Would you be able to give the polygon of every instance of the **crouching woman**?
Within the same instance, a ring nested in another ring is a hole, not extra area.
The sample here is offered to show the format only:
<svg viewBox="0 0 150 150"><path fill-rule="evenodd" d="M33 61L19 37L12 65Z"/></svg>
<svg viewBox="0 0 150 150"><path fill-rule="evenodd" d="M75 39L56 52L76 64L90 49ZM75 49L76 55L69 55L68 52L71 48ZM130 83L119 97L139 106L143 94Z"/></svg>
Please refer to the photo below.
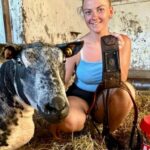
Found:
<svg viewBox="0 0 150 150"><path fill-rule="evenodd" d="M119 34L113 34L109 32L108 25L109 21L113 15L113 9L111 5L111 0L82 0L82 7L81 7L85 22L90 31L80 39L84 41L84 45L79 53L72 57L67 59L66 64L66 79L65 77L66 84L68 83L74 71L75 71L76 77L74 83L68 88L67 94L70 106L69 112L68 116L64 119L65 120L57 125L53 125L59 130L66 132L70 132L81 131L84 127L87 117L87 113L90 108L94 98L94 94L98 86L102 81L103 70L102 49L100 41L102 37L110 34L118 38L119 44L119 56L118 58L120 62L121 76L121 81L123 81L129 89L133 97L135 96L135 92L133 87L128 83L126 81L127 79L130 60L131 50L131 42L128 36ZM120 124L126 117L129 113L132 107L132 103L131 98L127 92L121 88L113 88L109 90L108 102L109 116L109 126L111 132L118 128ZM104 101L103 95L106 95L106 90L98 92L102 93L98 97L92 112L92 116L95 121L102 123L104 119L104 107L103 103Z"/></svg>

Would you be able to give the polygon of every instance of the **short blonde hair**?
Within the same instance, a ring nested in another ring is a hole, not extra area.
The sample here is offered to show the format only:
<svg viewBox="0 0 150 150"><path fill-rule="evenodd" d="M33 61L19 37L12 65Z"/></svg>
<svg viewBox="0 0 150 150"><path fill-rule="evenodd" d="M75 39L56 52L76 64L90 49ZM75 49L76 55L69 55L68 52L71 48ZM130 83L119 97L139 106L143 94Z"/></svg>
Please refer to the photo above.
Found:
<svg viewBox="0 0 150 150"><path fill-rule="evenodd" d="M111 0L108 0L109 6L111 6ZM84 0L82 0L82 5L83 7Z"/></svg>

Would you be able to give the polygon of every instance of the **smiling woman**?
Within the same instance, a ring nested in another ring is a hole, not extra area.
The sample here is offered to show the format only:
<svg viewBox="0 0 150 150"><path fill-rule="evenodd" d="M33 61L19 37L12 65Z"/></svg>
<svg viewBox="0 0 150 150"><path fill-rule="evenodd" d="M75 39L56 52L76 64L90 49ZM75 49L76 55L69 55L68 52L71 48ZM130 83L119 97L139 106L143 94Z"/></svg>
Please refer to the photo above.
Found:
<svg viewBox="0 0 150 150"><path fill-rule="evenodd" d="M110 20L113 16L113 9L111 5L111 1L107 0L82 0L82 4L81 8L85 22L89 30L90 31L81 38L84 42L83 48L81 50L78 54L66 60L66 72L65 81L67 85L74 71L76 76L74 83L69 88L67 92L70 107L68 116L58 125L51 126L51 130L52 129L56 128L56 131L61 130L59 131L70 132L81 131L84 127L86 121L87 113L93 103L94 99L94 94L97 90L100 93L97 98L93 109L91 114L94 120L99 123L102 123L104 118L104 107L103 103L108 98L103 95L107 95L107 90L97 89L98 85L103 83L103 79L104 71L103 73L104 63L105 63L102 56L102 47L101 40L103 36L107 36L112 37L116 39L118 43L118 48L117 48L119 55L116 60L120 62L120 66L121 74L118 80L124 82L130 90L134 97L134 89L130 84L126 82L128 74L128 70L130 61L131 46L131 42L128 36L114 33L110 33L108 26ZM120 124L130 111L132 107L132 103L131 99L129 95L126 91L120 89L119 87L109 89L108 103L109 111L109 127L111 132L115 130ZM108 40L108 44L112 42ZM57 137L57 131L55 135Z"/></svg>

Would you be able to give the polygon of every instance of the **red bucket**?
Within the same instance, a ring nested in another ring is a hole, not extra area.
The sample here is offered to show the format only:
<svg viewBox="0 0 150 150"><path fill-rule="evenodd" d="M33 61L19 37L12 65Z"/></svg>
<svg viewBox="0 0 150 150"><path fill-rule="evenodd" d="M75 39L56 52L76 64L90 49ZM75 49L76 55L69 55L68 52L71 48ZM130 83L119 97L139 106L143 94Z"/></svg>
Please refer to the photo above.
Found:
<svg viewBox="0 0 150 150"><path fill-rule="evenodd" d="M147 116L143 116L145 117L141 120L140 127L143 133L150 139L150 115L145 115Z"/></svg>
<svg viewBox="0 0 150 150"><path fill-rule="evenodd" d="M144 144L142 146L142 150L150 150L150 145Z"/></svg>
<svg viewBox="0 0 150 150"><path fill-rule="evenodd" d="M141 120L140 125L141 130L144 135L145 135L146 141L145 140L142 146L142 150L150 150L150 115L145 115L147 116L143 116L145 117Z"/></svg>

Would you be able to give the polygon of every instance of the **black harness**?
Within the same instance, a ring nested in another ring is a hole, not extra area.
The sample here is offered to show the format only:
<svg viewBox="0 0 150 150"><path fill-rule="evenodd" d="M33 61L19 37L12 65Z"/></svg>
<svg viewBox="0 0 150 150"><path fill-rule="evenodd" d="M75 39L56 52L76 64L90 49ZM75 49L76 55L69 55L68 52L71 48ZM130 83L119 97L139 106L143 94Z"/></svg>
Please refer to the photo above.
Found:
<svg viewBox="0 0 150 150"><path fill-rule="evenodd" d="M120 63L119 58L119 52L118 39L115 37L111 35L107 36L105 36L101 38L102 53L104 65L103 70L103 81L101 85L99 85L98 89L97 94L99 90L100 91L103 91L105 88L107 92L105 99L103 96L104 111L103 130L103 137L105 137L105 141L108 148L109 149L124 149L124 148L112 135L109 130L109 115L108 102L109 90L112 88L119 88L123 90L127 91L132 101L134 109L134 115L133 126L131 132L129 144L128 148L134 150L132 149L137 150L141 148L141 140L139 132L137 128L138 112L138 110L136 104L132 95L130 91L124 82L121 81ZM134 137L136 128L137 130L137 142L134 146L133 144L135 140Z"/></svg>
<svg viewBox="0 0 150 150"><path fill-rule="evenodd" d="M119 51L117 38L111 35L107 36L105 36L101 38L102 53L103 63L103 82L99 84L99 85L95 93L94 99L92 104L88 112L88 115L96 103L98 96L102 94L103 98L104 113L103 128L102 135L105 140L106 145L108 149L109 150L121 150L126 149L135 150L139 150L141 149L142 137L137 127L138 114L138 110L134 99L130 91L124 82L121 81L119 55ZM108 99L110 91L111 88L119 88L123 90L127 91L132 101L134 109L134 116L132 128L130 138L129 145L127 146L123 145L110 133L109 122L109 111L108 107L109 103ZM99 134L101 134L94 121L93 119L93 124ZM106 97L104 94L104 89L106 92ZM135 140L135 132L137 137Z"/></svg>
<svg viewBox="0 0 150 150"><path fill-rule="evenodd" d="M105 141L106 145L109 150L117 149L118 150L123 149L127 149L124 147L128 147L128 149L135 150L140 150L141 148L142 138L140 132L137 127L138 114L138 110L134 99L130 91L124 82L119 83L121 84L119 88L123 90L127 91L132 101L134 110L134 117L133 121L132 128L130 136L129 145L127 146L123 145L110 133L109 124L109 114L108 103L109 90L111 89L106 89L107 95L106 93L106 97L104 96L103 95L104 112L103 129L103 130L102 134L105 139ZM136 135L136 139L135 137Z"/></svg>
<svg viewBox="0 0 150 150"><path fill-rule="evenodd" d="M20 57L18 61L14 61L15 70L17 71L15 71L14 82L16 83L16 87L18 91L17 92L18 96L23 100L24 100L25 103L30 105L29 101L28 100L23 91L23 87L21 83L21 79L25 74L27 70L26 70L25 66L21 60Z"/></svg>
<svg viewBox="0 0 150 150"><path fill-rule="evenodd" d="M17 95L23 100L24 100L25 103L30 104L28 100L24 94L23 89L23 85L22 87L21 81L20 79L23 74L25 70L25 65L24 67L23 63L19 62L16 60L13 59L8 61L3 64L2 65L0 69L0 90L7 95L8 99L8 104L10 104L10 106L13 106L13 102L12 100L13 96Z"/></svg>

